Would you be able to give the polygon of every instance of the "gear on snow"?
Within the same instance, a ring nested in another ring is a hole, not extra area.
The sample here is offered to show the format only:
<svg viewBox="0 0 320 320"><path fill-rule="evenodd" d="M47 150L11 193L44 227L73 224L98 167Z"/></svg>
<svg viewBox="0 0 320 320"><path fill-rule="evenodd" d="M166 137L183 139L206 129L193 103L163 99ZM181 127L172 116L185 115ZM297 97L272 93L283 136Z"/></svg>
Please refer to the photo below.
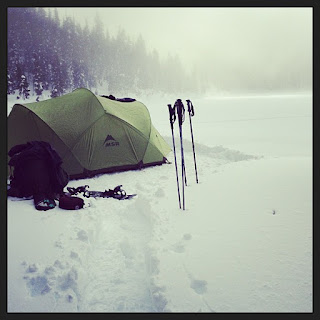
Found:
<svg viewBox="0 0 320 320"><path fill-rule="evenodd" d="M69 181L69 177L62 167L62 161L59 155L51 146L48 142L42 141L33 141L18 145L11 148L8 154L11 158L8 163L10 167L10 181L7 192L8 196L23 198L30 197L34 198L34 205L37 210L49 210L56 206L55 202L63 193L63 189Z"/></svg>
<svg viewBox="0 0 320 320"><path fill-rule="evenodd" d="M114 198L119 200L130 199L135 196L137 194L133 194L127 195L125 191L121 188L122 186L123 185L119 185L112 189L107 190L103 191L90 191L86 189L90 187L87 185L84 186L81 186L76 188L68 187L67 188L68 191L70 195L76 195L79 193L83 193L83 196L88 198L90 197L94 197L94 198L98 197L109 198Z"/></svg>

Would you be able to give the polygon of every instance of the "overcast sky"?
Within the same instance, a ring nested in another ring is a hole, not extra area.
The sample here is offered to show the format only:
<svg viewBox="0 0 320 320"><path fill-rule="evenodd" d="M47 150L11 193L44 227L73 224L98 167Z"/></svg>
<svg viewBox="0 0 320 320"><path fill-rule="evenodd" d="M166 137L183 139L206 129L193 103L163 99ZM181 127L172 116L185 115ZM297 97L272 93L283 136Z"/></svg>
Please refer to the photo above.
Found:
<svg viewBox="0 0 320 320"><path fill-rule="evenodd" d="M230 77L230 72L241 72L245 69L249 72L262 72L268 74L275 74L281 70L298 69L307 77L311 77L312 69L312 8L218 8L212 7L202 8L81 8L59 8L60 17L67 15L73 17L83 25L87 21L90 25L94 22L97 12L111 35L117 34L119 27L124 28L128 35L135 39L141 34L145 40L148 50L157 49L161 57L166 57L169 52L173 54L178 53L182 61L187 68L191 69L195 66L211 74L225 74Z"/></svg>

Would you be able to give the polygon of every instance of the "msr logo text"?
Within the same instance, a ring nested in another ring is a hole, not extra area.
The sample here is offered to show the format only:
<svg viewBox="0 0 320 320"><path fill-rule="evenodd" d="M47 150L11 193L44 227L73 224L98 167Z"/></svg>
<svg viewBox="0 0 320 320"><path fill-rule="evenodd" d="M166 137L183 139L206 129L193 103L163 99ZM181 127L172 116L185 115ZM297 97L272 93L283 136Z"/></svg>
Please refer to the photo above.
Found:
<svg viewBox="0 0 320 320"><path fill-rule="evenodd" d="M108 147L119 146L119 142L115 141L111 141L113 142L109 142L105 143L105 146Z"/></svg>
<svg viewBox="0 0 320 320"><path fill-rule="evenodd" d="M107 135L106 139L105 139L104 143L106 147L110 147L119 146L119 142L114 139L111 135Z"/></svg>

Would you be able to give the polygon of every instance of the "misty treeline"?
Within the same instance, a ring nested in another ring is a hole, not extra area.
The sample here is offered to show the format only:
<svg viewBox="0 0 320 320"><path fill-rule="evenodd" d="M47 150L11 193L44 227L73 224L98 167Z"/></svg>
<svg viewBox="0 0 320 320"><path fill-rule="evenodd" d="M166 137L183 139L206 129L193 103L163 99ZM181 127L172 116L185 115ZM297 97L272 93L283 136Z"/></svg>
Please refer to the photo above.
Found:
<svg viewBox="0 0 320 320"><path fill-rule="evenodd" d="M203 86L195 75L190 75L185 72L178 56L168 55L167 59L162 62L156 49L148 53L144 40L141 36L134 40L130 39L123 29L119 29L118 34L114 37L110 36L108 30L104 30L103 22L97 14L94 25L90 29L87 23L83 28L70 17L60 19L57 9L53 8L46 11L42 8L24 7L26 8L8 8L8 31L7 88L7 94L13 94L19 92L20 97L27 98L32 91L39 97L45 89L50 91L52 98L81 87L92 89L108 84L103 93L138 93L144 90L153 90L172 93L186 90L199 91Z"/></svg>

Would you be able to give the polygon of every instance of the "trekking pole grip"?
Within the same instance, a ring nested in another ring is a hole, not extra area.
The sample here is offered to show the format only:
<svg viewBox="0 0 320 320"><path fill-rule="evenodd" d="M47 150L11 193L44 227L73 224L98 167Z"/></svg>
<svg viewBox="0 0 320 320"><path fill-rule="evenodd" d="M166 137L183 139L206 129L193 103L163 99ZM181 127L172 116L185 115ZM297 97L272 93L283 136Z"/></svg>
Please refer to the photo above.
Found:
<svg viewBox="0 0 320 320"><path fill-rule="evenodd" d="M169 115L169 119L172 126L173 124L174 123L176 119L175 108L170 105L172 104L168 104Z"/></svg>
<svg viewBox="0 0 320 320"><path fill-rule="evenodd" d="M187 101L186 99L188 107L188 111L190 115L190 116L194 116L194 108L192 103L191 100L187 99Z"/></svg>
<svg viewBox="0 0 320 320"><path fill-rule="evenodd" d="M175 105L174 105L177 110L178 119L179 123L179 126L183 126L182 125L184 121L185 109L183 104L181 100L182 99L177 99L175 103Z"/></svg>

